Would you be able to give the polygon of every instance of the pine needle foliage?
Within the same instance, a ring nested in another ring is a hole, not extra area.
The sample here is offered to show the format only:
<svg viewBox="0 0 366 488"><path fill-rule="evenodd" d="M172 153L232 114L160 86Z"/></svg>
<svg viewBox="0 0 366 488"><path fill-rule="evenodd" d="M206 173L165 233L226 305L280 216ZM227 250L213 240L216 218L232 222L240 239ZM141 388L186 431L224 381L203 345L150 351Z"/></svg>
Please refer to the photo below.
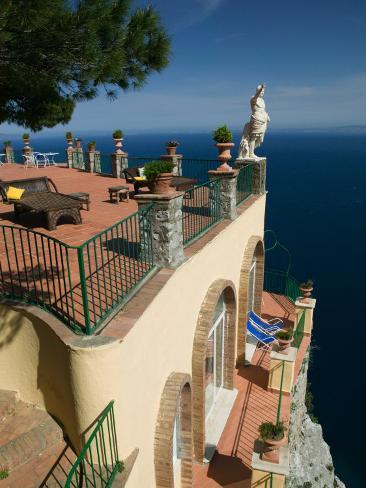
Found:
<svg viewBox="0 0 366 488"><path fill-rule="evenodd" d="M61 123L65 124L70 121L77 102L94 99L102 90L109 99L115 99L119 91L142 87L153 72L160 72L169 62L170 40L156 10L150 6L132 11L132 0L0 0L0 122L12 122L35 131Z"/></svg>

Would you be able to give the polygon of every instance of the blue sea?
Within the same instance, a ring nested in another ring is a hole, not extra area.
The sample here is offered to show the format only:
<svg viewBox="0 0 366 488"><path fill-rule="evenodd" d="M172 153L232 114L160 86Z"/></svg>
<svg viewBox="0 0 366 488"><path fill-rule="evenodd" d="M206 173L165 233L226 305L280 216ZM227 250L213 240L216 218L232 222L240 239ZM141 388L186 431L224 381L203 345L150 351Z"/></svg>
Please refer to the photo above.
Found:
<svg viewBox="0 0 366 488"><path fill-rule="evenodd" d="M366 230L365 226L366 204L366 135L339 133L269 133L258 153L267 156L268 166L267 182L268 196L266 227L275 231L279 241L289 249L291 256L291 274L301 281L310 278L315 281L314 294L317 300L312 360L310 375L311 389L314 395L315 413L323 427L325 439L330 445L337 474L349 488L365 487L363 469L366 431L364 418L365 406L365 373L362 362L365 357L366 338L365 277ZM181 142L180 151L188 158L216 158L216 152L210 134L126 135L124 145L130 156L156 157L164 152L164 142L170 138L178 138ZM65 142L62 137L47 137L35 136L30 143L38 151L60 151L64 160ZM99 150L109 153L114 149L111 136L84 137L85 142L95 138ZM288 263L286 252L268 258L286 268ZM236 143L241 135L236 134ZM16 147L22 147L19 140Z"/></svg>

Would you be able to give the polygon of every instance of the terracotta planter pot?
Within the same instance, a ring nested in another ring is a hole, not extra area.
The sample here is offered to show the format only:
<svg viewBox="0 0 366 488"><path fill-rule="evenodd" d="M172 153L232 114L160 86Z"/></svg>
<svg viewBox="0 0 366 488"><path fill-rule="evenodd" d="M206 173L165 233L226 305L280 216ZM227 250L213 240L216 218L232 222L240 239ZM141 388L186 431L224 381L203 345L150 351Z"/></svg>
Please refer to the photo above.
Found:
<svg viewBox="0 0 366 488"><path fill-rule="evenodd" d="M177 147L178 146L166 146L166 150L168 155L171 156L176 155Z"/></svg>
<svg viewBox="0 0 366 488"><path fill-rule="evenodd" d="M93 146L89 146L88 149L89 152L95 152L96 148L96 147L94 144Z"/></svg>
<svg viewBox="0 0 366 488"><path fill-rule="evenodd" d="M69 147L72 147L73 143L73 138L69 139L67 139L67 143Z"/></svg>
<svg viewBox="0 0 366 488"><path fill-rule="evenodd" d="M264 441L263 448L260 458L264 461L275 463L279 463L279 448L286 444L286 438L285 436L280 440L274 440L268 439Z"/></svg>
<svg viewBox="0 0 366 488"><path fill-rule="evenodd" d="M236 144L229 142L231 143L219 143L215 144L219 151L218 159L222 164L216 169L219 171L231 171L232 169L227 163L231 158L231 154L230 150Z"/></svg>
<svg viewBox="0 0 366 488"><path fill-rule="evenodd" d="M148 186L151 192L155 194L169 194L174 192L175 190L174 188L170 186L172 181L173 173L162 173L157 177L153 180L148 181Z"/></svg>
<svg viewBox="0 0 366 488"><path fill-rule="evenodd" d="M277 339L279 344L279 351L278 351L280 354L287 355L289 351L290 346L293 340L293 338L292 336L289 340L279 339Z"/></svg>
<svg viewBox="0 0 366 488"><path fill-rule="evenodd" d="M308 288L299 287L299 288L301 292L303 297L301 301L306 303L307 302L309 301L309 297L310 297L314 287Z"/></svg>
<svg viewBox="0 0 366 488"><path fill-rule="evenodd" d="M123 154L122 148L122 144L123 138L114 138L115 146L115 153L118 154Z"/></svg>

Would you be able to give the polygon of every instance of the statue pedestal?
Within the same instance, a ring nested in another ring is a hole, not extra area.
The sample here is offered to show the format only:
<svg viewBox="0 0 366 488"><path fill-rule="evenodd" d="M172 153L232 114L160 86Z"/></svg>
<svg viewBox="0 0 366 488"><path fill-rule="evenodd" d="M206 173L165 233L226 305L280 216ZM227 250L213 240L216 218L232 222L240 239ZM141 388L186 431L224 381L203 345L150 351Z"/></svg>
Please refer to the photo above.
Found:
<svg viewBox="0 0 366 488"><path fill-rule="evenodd" d="M267 161L265 157L258 157L254 158L238 158L235 160L234 167L238 169L249 165L253 165L253 179L252 186L254 194L261 194L265 193L266 189L266 161Z"/></svg>

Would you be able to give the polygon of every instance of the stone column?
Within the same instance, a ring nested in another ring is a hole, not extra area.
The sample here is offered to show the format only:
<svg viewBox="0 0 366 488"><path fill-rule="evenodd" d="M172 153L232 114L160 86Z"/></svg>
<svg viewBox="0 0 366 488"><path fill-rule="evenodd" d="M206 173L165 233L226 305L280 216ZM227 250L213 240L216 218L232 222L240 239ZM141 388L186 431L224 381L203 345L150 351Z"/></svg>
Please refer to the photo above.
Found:
<svg viewBox="0 0 366 488"><path fill-rule="evenodd" d="M316 304L316 299L312 298L308 298L306 302L302 301L299 299L295 302L295 306L296 322L295 326L297 327L297 325L303 312L305 312L304 333L305 336L310 336L312 332L313 326L313 314Z"/></svg>
<svg viewBox="0 0 366 488"><path fill-rule="evenodd" d="M267 389L272 392L280 392L281 388L281 381L282 383L282 389L283 395L289 396L292 389L294 378L295 364L297 353L297 349L293 347L289 347L288 354L281 354L275 349L271 350L270 357L269 380Z"/></svg>
<svg viewBox="0 0 366 488"><path fill-rule="evenodd" d="M266 158L245 158L243 159L236 159L235 163L235 167L239 169L243 167L247 166L251 164L253 165L253 194L261 194L265 193L266 189Z"/></svg>
<svg viewBox="0 0 366 488"><path fill-rule="evenodd" d="M14 154L14 150L12 146L8 145L6 146L4 146L5 160L6 163L14 163L15 161Z"/></svg>
<svg viewBox="0 0 366 488"><path fill-rule="evenodd" d="M224 219L228 219L233 220L237 217L236 196L237 179L239 172L238 170L226 171L210 170L212 171L208 171L209 179L212 180L219 178L221 182L220 189L220 198L221 214Z"/></svg>
<svg viewBox="0 0 366 488"><path fill-rule="evenodd" d="M172 171L174 176L182 176L182 163L183 155L179 154L173 155L169 155L165 154L160 156L161 161L168 161L172 162L174 166Z"/></svg>
<svg viewBox="0 0 366 488"><path fill-rule="evenodd" d="M87 158L85 167L86 171L93 173L96 172L96 168L98 160L100 161L100 152L98 151L92 150L94 151L88 151L86 154Z"/></svg>
<svg viewBox="0 0 366 488"><path fill-rule="evenodd" d="M115 152L111 154L112 164L112 173L113 177L118 178L124 178L123 170L127 168L128 168L128 153L123 152L119 153Z"/></svg>
<svg viewBox="0 0 366 488"><path fill-rule="evenodd" d="M161 267L176 268L185 260L183 248L182 206L184 192L174 192L170 194L139 194L134 197L140 207L150 203L154 203L151 213L151 225L153 240L152 246L154 259L155 264Z"/></svg>

